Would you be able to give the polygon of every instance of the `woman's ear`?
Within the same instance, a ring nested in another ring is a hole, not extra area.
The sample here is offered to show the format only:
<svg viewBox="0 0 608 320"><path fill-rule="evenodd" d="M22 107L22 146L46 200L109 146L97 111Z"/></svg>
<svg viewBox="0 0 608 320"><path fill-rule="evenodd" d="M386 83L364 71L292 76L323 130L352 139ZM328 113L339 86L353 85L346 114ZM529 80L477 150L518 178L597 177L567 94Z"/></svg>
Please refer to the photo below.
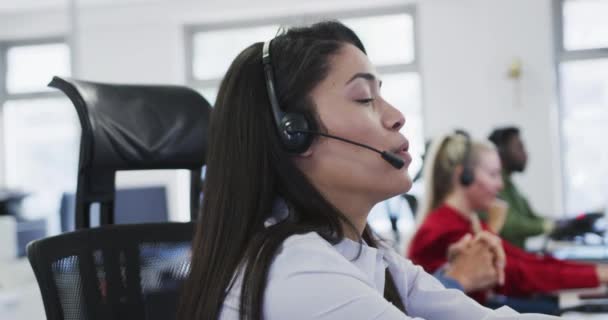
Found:
<svg viewBox="0 0 608 320"><path fill-rule="evenodd" d="M459 164L461 165L457 165L454 169L452 177L452 181L453 185L459 185L460 183L460 178L462 175L464 169L463 165Z"/></svg>
<svg viewBox="0 0 608 320"><path fill-rule="evenodd" d="M297 155L297 157L302 157L306 158L312 156L313 153L312 146L310 147L305 151Z"/></svg>
<svg viewBox="0 0 608 320"><path fill-rule="evenodd" d="M313 148L310 146L307 150L294 156L293 157L294 162L297 167L304 172L311 167L311 163L310 159L313 154Z"/></svg>

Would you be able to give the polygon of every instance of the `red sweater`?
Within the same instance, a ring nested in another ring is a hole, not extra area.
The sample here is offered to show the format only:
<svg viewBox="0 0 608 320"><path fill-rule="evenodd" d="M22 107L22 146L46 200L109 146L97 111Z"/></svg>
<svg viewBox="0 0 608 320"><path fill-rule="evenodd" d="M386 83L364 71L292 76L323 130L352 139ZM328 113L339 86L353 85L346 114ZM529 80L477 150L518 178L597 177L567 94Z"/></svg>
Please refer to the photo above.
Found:
<svg viewBox="0 0 608 320"><path fill-rule="evenodd" d="M502 244L506 255L505 278L505 284L494 289L495 292L508 296L525 296L535 293L547 293L562 289L595 287L599 286L599 282L594 265L561 261L551 257L534 255L526 252L514 246L503 240ZM454 209L445 204L430 213L413 238L410 245L409 256L414 263L423 267L427 272L432 273L447 262L447 248L468 233L473 233L470 221L461 215ZM480 292L470 294L478 301L483 302L485 294ZM483 229L488 230L487 225L482 222Z"/></svg>

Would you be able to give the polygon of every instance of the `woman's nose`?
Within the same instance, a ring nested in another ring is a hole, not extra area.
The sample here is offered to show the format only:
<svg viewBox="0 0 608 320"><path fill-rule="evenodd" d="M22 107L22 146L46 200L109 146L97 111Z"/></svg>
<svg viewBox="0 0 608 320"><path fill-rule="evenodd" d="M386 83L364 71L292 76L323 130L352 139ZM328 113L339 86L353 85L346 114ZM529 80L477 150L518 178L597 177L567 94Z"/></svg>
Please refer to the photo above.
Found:
<svg viewBox="0 0 608 320"><path fill-rule="evenodd" d="M386 115L384 118L384 126L388 129L395 131L399 131L404 125L406 120L403 114L397 109L391 105L387 103L387 108Z"/></svg>

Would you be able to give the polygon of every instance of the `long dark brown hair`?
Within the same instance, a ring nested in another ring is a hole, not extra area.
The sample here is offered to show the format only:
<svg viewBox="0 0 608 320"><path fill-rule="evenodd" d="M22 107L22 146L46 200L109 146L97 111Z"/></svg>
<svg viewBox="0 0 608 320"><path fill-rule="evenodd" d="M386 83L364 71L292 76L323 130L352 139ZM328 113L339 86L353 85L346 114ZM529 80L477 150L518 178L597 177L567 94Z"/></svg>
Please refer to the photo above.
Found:
<svg viewBox="0 0 608 320"><path fill-rule="evenodd" d="M289 153L282 148L271 113L270 104L265 85L262 60L262 43L255 43L241 52L233 62L221 84L216 103L211 115L207 165L203 202L193 246L190 278L185 284L177 319L217 319L237 268L244 268L243 284L241 290L240 319L263 319L264 292L271 262L284 240L291 235L316 232L331 243L338 243L344 236L343 224L353 227L351 223L324 197L294 164ZM308 27L292 28L274 38L271 44L272 60L277 98L284 111L304 114L312 125L312 130L323 130L309 93L329 74L330 60L345 44L352 44L365 53L362 43L352 30L337 22L321 22ZM274 202L279 197L285 201L294 219L288 219L266 228L263 224L271 214ZM391 276L387 273L385 297L400 309L404 308ZM376 246L376 240L367 226L362 237L370 246Z"/></svg>

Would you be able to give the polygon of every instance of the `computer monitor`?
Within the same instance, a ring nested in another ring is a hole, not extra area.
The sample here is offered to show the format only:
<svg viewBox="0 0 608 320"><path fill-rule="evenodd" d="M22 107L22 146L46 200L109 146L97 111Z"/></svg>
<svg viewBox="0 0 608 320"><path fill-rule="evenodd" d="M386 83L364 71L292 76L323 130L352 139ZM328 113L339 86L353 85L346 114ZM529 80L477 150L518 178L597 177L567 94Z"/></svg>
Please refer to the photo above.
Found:
<svg viewBox="0 0 608 320"><path fill-rule="evenodd" d="M150 223L153 222L165 222L169 220L166 190L165 186L145 186L147 187L127 188L116 189L115 200L114 219L116 224ZM74 231L75 227L75 197L74 193L64 193L61 200L60 210L61 220L61 228L62 232ZM98 220L98 206L93 206L91 214L91 219L93 226Z"/></svg>

